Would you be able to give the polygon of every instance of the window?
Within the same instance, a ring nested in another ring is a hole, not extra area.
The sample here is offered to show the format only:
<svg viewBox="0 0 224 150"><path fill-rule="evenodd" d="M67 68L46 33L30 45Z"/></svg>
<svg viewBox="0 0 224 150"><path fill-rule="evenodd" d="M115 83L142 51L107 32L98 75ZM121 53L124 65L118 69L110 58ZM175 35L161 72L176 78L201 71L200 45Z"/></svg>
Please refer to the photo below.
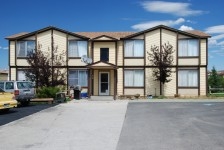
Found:
<svg viewBox="0 0 224 150"><path fill-rule="evenodd" d="M178 86L181 87L198 87L198 70L179 70L178 73Z"/></svg>
<svg viewBox="0 0 224 150"><path fill-rule="evenodd" d="M82 41L70 40L68 43L68 56L71 57L82 57L83 55L87 55L87 41Z"/></svg>
<svg viewBox="0 0 224 150"><path fill-rule="evenodd" d="M125 70L124 74L125 82L125 86L128 87L143 87L144 85L144 71L142 70Z"/></svg>
<svg viewBox="0 0 224 150"><path fill-rule="evenodd" d="M124 44L126 45L124 47L125 51L125 57L144 57L144 40L126 40Z"/></svg>
<svg viewBox="0 0 224 150"><path fill-rule="evenodd" d="M109 61L109 48L100 48L100 61Z"/></svg>
<svg viewBox="0 0 224 150"><path fill-rule="evenodd" d="M14 89L14 83L12 82L6 82L5 88L6 90L10 90Z"/></svg>
<svg viewBox="0 0 224 150"><path fill-rule="evenodd" d="M189 39L187 40L179 40L178 47L178 53L180 57L187 56L187 57L190 56L197 56L199 55L199 51L198 53L199 49L198 40L194 39Z"/></svg>
<svg viewBox="0 0 224 150"><path fill-rule="evenodd" d="M19 76L16 78L20 81L22 81L26 80L25 72L21 70L19 71L17 71L17 75Z"/></svg>
<svg viewBox="0 0 224 150"><path fill-rule="evenodd" d="M28 53L34 51L35 47L35 41L18 41L17 44L17 57L27 57Z"/></svg>
<svg viewBox="0 0 224 150"><path fill-rule="evenodd" d="M70 70L69 72L69 76L68 83L69 81L69 86L79 85L83 87L87 87L87 83L88 79L87 80L88 75L87 74L87 70Z"/></svg>

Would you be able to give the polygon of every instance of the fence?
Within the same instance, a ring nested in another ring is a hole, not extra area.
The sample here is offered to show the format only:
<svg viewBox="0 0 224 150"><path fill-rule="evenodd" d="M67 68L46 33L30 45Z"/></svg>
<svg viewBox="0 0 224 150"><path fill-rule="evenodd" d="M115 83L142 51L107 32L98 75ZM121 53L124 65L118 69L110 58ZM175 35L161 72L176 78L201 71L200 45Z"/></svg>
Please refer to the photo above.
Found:
<svg viewBox="0 0 224 150"><path fill-rule="evenodd" d="M224 94L224 88L212 88L210 85L209 87L209 93L210 95L215 94Z"/></svg>

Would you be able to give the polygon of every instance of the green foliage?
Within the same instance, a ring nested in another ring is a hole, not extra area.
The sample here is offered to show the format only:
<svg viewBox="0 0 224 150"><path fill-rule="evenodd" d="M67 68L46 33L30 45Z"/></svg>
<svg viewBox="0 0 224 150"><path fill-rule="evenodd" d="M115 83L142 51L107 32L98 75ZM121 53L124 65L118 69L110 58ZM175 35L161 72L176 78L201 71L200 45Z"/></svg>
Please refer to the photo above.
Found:
<svg viewBox="0 0 224 150"><path fill-rule="evenodd" d="M224 78L222 76L218 75L218 74L214 66L213 67L211 71L211 75L210 73L208 80L208 85L212 87L213 88L217 88L224 87Z"/></svg>
<svg viewBox="0 0 224 150"><path fill-rule="evenodd" d="M40 98L55 98L56 93L60 91L60 88L56 87L43 87L37 90L37 97Z"/></svg>

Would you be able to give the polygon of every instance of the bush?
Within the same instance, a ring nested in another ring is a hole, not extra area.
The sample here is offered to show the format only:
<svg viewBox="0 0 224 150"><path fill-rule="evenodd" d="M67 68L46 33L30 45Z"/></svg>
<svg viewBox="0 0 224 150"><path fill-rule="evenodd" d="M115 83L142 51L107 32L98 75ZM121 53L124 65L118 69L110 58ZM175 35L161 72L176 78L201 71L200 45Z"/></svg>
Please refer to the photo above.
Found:
<svg viewBox="0 0 224 150"><path fill-rule="evenodd" d="M55 98L56 93L60 91L60 88L56 87L44 87L42 88L37 90L37 97L40 98Z"/></svg>

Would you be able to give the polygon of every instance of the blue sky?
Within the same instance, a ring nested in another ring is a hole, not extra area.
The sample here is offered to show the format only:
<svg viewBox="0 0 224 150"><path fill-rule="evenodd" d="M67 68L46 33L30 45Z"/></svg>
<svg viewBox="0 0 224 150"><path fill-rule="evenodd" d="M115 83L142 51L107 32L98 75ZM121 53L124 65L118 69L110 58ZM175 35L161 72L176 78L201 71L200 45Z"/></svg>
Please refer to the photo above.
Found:
<svg viewBox="0 0 224 150"><path fill-rule="evenodd" d="M144 0L146 1L138 0L2 0L0 3L0 50L0 69L8 69L8 42L4 38L10 35L22 32L31 32L49 26L55 26L72 32L91 31L140 31L161 24L182 30L186 30L192 29L204 31L212 36L209 40L209 64L208 68L211 69L213 65L218 70L224 70L224 21L223 16L224 12L223 5L223 0L215 0L211 1L207 0L166 0L162 1L154 0Z"/></svg>

